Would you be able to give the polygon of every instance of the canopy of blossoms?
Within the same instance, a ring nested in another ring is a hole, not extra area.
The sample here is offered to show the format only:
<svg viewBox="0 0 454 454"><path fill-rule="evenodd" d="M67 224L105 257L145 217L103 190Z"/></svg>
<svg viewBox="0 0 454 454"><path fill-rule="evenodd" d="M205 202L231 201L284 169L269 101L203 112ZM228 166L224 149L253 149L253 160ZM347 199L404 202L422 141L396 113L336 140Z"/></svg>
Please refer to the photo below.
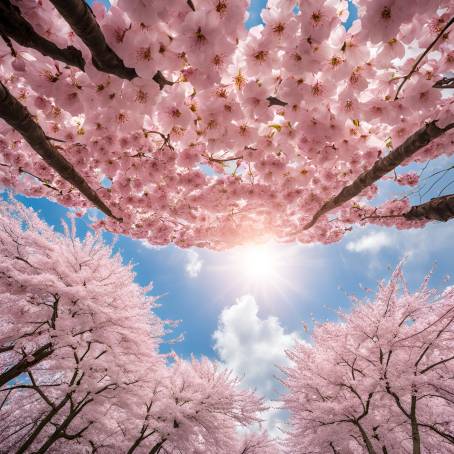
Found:
<svg viewBox="0 0 454 454"><path fill-rule="evenodd" d="M337 242L353 224L372 222L404 228L419 227L432 219L447 220L454 215L454 197L449 194L413 208L407 198L389 199L383 204L374 203L379 181L401 164L426 161L453 152L454 105L448 88L453 86L454 53L452 36L453 8L451 0L355 0L358 17L346 30L349 9L347 0L306 1L270 0L262 13L264 25L246 30L249 2L245 0L117 0L108 10L96 3L91 10L82 0L6 0L0 7L0 118L0 184L29 196L50 198L82 211L94 205L107 214L98 226L160 245L170 243L219 249L271 237L280 241ZM394 180L401 185L417 185L418 174L402 173Z"/></svg>
<svg viewBox="0 0 454 454"><path fill-rule="evenodd" d="M262 399L242 386L232 373L206 358L185 360L173 355L159 354L158 349L166 325L154 313L155 299L147 295L149 289L135 284L131 266L122 265L121 256L112 254L112 247L104 244L99 236L88 234L83 241L77 237L74 226L61 235L41 221L34 212L17 203L0 202L0 373L0 453L129 453L165 453L274 454L278 452L275 442L262 432L250 433L243 429L261 420L260 414L265 408Z"/></svg>

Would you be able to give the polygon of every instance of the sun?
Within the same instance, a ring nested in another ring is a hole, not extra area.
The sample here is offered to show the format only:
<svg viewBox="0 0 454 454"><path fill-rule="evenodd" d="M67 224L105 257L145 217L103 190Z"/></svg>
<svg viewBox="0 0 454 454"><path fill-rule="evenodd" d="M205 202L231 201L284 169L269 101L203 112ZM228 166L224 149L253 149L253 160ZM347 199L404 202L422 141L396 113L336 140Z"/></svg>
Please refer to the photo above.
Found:
<svg viewBox="0 0 454 454"><path fill-rule="evenodd" d="M252 283L265 284L271 280L276 278L278 274L279 264L280 258L273 247L269 244L261 244L257 245L250 245L239 248L236 255L237 269L239 271L241 278Z"/></svg>
<svg viewBox="0 0 454 454"><path fill-rule="evenodd" d="M272 241L253 243L233 248L225 253L212 253L217 258L209 265L209 269L215 273L209 283L219 294L219 301L223 300L222 294L238 296L247 294L252 295L263 304L271 307L277 304L291 304L292 299L296 294L300 295L300 284L311 272L311 262L315 259L310 251L300 245L279 243ZM222 291L218 286L222 281ZM222 276L220 282L218 276Z"/></svg>

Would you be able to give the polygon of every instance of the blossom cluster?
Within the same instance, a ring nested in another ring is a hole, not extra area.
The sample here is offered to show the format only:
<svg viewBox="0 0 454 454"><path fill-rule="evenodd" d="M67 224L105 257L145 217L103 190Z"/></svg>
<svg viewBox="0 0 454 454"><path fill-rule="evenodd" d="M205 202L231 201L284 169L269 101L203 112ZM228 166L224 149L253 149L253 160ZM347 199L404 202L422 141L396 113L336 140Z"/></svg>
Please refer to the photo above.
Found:
<svg viewBox="0 0 454 454"><path fill-rule="evenodd" d="M454 69L454 52L448 29L395 96L403 76L410 73L418 55L438 36L453 15L450 0L355 0L358 18L346 29L349 12L347 0L304 1L270 0L261 14L264 24L246 30L249 3L245 0L196 0L192 2L127 0L114 1L108 10L98 3L92 7L108 44L128 67L134 68L139 76L129 81L98 71L91 62L90 52L48 0L18 0L14 1L35 30L62 48L71 44L82 51L86 63L84 72L12 42L14 55L6 43L0 42L0 79L30 111L61 153L68 159L121 221L106 217L97 226L160 245L172 242L182 247L194 246L221 249L256 239L272 237L280 241L337 242L354 222L368 222L367 216L357 217L357 203L368 204L378 190L373 186L328 215L323 216L309 231L302 228L323 204L428 121L449 122L454 114L453 101L432 85ZM16 131L2 123L0 127L0 184L30 196L53 198L63 205L86 209L89 202L40 158ZM454 152L452 130L429 144L404 163L421 162ZM424 223L399 217L382 220L407 229ZM160 86L153 78L158 71L171 85ZM413 178L401 178L397 183L414 185ZM384 216L390 213L387 204L380 210Z"/></svg>

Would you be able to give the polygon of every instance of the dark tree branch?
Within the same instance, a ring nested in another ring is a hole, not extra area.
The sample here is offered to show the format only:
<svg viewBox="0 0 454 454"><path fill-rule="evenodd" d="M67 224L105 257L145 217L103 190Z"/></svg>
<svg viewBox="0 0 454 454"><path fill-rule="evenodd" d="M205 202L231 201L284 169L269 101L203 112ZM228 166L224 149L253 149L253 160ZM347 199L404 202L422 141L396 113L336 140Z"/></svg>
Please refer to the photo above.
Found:
<svg viewBox="0 0 454 454"><path fill-rule="evenodd" d="M25 453L28 449L30 447L47 424L49 424L54 416L58 414L61 409L66 405L70 398L68 393L59 403L52 408L49 412L39 423L36 427L31 433L27 439L19 448L16 452L16 454L21 454Z"/></svg>
<svg viewBox="0 0 454 454"><path fill-rule="evenodd" d="M267 98L266 99L269 103L268 107L274 106L275 105L282 106L284 107L288 105L288 103L279 99L279 98L272 96L270 96Z"/></svg>
<svg viewBox="0 0 454 454"><path fill-rule="evenodd" d="M430 51L435 45L438 41L445 33L448 28L454 23L454 17L449 20L449 21L423 53L421 54L412 67L409 73L403 77L403 79L398 88L395 96L394 100L397 100L399 93L403 87L407 80L409 80L413 73L417 70L418 66L423 59Z"/></svg>
<svg viewBox="0 0 454 454"><path fill-rule="evenodd" d="M18 7L11 4L9 0L2 0L0 3L0 28L1 34L6 36L12 39L22 46L27 47L31 47L38 51L43 55L48 56L54 59L79 68L84 71L85 63L81 51L72 46L61 49L52 42L39 35L33 28L29 22L23 18Z"/></svg>
<svg viewBox="0 0 454 454"><path fill-rule="evenodd" d="M0 81L0 117L13 128L18 131L35 151L42 157L44 161L60 175L65 180L76 188L94 205L108 216L118 220L107 206L67 159L57 151L57 149L50 143L41 127L34 121L28 109L21 104L17 99L13 97L6 87Z"/></svg>
<svg viewBox="0 0 454 454"><path fill-rule="evenodd" d="M445 222L454 217L454 194L433 198L429 201L419 205L413 206L407 213L403 214L403 217L409 220L421 220L425 219L434 220Z"/></svg>
<svg viewBox="0 0 454 454"><path fill-rule="evenodd" d="M167 439L163 439L162 441L158 443L151 449L149 454L158 454L166 440Z"/></svg>
<svg viewBox="0 0 454 454"><path fill-rule="evenodd" d="M161 91L166 85L171 86L175 83L165 78L161 71L157 71L155 75L154 75L152 79L159 85Z"/></svg>
<svg viewBox="0 0 454 454"><path fill-rule="evenodd" d="M427 428L433 431L439 435L444 438L452 444L454 445L454 435L452 434L450 434L439 429L436 426L432 425L423 423L419 423L419 426Z"/></svg>
<svg viewBox="0 0 454 454"><path fill-rule="evenodd" d="M444 89L454 89L454 77L445 77L440 80L437 81L433 86L433 88Z"/></svg>
<svg viewBox="0 0 454 454"><path fill-rule="evenodd" d="M123 79L131 80L137 77L135 69L126 67L121 59L108 45L92 11L85 1L81 0L51 0L51 2L79 37L91 51L93 64L98 70L115 75Z"/></svg>
<svg viewBox="0 0 454 454"><path fill-rule="evenodd" d="M403 143L393 150L386 156L376 161L371 169L364 172L359 176L349 185L343 188L336 196L324 203L311 219L303 228L306 230L314 226L320 217L350 200L361 193L365 189L394 169L411 156L450 129L454 128L454 123L450 124L444 128L440 128L436 125L436 121L431 121L407 138Z"/></svg>
<svg viewBox="0 0 454 454"><path fill-rule="evenodd" d="M53 349L51 344L47 343L28 356L30 357L30 359L24 358L19 361L13 366L1 374L0 375L0 387L4 385L10 381L16 378L20 375L28 370L28 368L32 367L39 363L48 357L53 353Z"/></svg>

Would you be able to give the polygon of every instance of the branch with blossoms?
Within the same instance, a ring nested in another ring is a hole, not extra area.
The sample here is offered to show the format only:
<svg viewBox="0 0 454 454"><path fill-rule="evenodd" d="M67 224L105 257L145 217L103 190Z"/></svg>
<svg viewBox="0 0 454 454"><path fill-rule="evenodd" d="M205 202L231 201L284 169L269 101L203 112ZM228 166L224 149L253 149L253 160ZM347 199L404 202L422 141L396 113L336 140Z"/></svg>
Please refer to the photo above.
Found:
<svg viewBox="0 0 454 454"><path fill-rule="evenodd" d="M33 120L32 116L26 107L21 104L0 81L0 116L4 121L21 134L34 151L41 156L41 158L65 180L80 191L90 202L108 216L114 219L119 220L97 194L77 171L74 167L63 155L59 153L55 146L51 144L48 138L40 126Z"/></svg>
<svg viewBox="0 0 454 454"><path fill-rule="evenodd" d="M405 84L411 77L413 73L417 71L419 65L424 58L436 44L440 38L444 36L449 27L454 23L454 17L452 17L445 26L440 32L437 36L418 58L414 64L409 72L405 75L397 90L394 100L398 100L398 95Z"/></svg>
<svg viewBox="0 0 454 454"><path fill-rule="evenodd" d="M431 121L425 125L409 137L400 145L393 150L386 156L375 162L371 169L364 172L360 175L349 185L343 188L336 196L324 203L318 211L313 216L311 220L304 226L304 230L311 228L321 217L334 209L339 207L353 198L357 196L365 189L380 179L418 151L440 136L454 127L454 123L449 124L443 128L439 128L436 124L436 121ZM422 214L429 211L419 210L418 213Z"/></svg>
<svg viewBox="0 0 454 454"><path fill-rule="evenodd" d="M210 162L213 162L221 164L227 162L242 160L243 158L243 156L241 155L228 158L214 158L216 157L205 155L201 155Z"/></svg>
<svg viewBox="0 0 454 454"><path fill-rule="evenodd" d="M81 51L72 46L62 49L58 47L52 42L43 37L36 32L28 21L24 19L18 7L14 5L8 0L4 0L0 2L0 35L5 41L10 49L13 56L17 55L10 40L11 39L25 47L31 47L42 54L67 64L78 68L84 71L85 63Z"/></svg>
<svg viewBox="0 0 454 454"><path fill-rule="evenodd" d="M74 31L89 49L91 53L94 66L100 71L115 75L121 79L132 80L138 76L134 68L128 68L120 58L107 43L90 7L83 0L52 0L53 5L65 19ZM10 0L0 2L0 35L10 48L13 55L16 53L10 40L12 39L22 46L32 48L44 55L85 71L85 61L80 50L71 45L62 49L36 32L31 25L22 15L18 7L11 4ZM158 84L161 90L167 85L171 86L175 83L169 80L158 70L151 80Z"/></svg>

